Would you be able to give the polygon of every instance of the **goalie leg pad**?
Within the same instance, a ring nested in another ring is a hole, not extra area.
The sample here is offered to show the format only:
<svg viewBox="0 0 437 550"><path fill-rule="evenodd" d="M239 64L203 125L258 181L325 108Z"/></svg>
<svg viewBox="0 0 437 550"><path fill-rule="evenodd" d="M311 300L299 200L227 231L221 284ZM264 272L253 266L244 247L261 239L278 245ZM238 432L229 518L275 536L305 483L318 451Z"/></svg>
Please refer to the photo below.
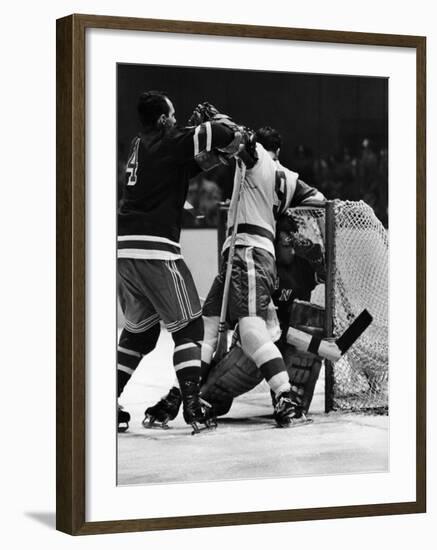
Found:
<svg viewBox="0 0 437 550"><path fill-rule="evenodd" d="M212 367L205 383L201 389L201 394L202 398L214 405L215 402L226 401L234 398L254 388L263 378L261 373L252 360L247 357L239 346L235 346L223 358L220 362Z"/></svg>
<svg viewBox="0 0 437 550"><path fill-rule="evenodd" d="M316 383L318 379L321 367L321 359L313 354L302 352L298 352L291 346L287 346L282 350L289 377L292 390L298 396L304 413L308 412L313 396Z"/></svg>

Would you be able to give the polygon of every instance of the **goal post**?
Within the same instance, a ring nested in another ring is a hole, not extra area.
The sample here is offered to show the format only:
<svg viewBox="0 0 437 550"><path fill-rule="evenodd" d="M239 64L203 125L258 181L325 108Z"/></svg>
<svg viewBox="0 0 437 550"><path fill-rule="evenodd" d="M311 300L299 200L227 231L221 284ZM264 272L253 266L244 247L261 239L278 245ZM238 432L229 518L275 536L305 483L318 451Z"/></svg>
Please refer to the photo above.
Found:
<svg viewBox="0 0 437 550"><path fill-rule="evenodd" d="M325 338L332 339L334 335L335 281L335 212L333 200L325 202L325 262L326 270L325 293ZM328 360L324 360L325 376L325 413L330 412L334 406L333 402L334 382L334 370L333 363Z"/></svg>

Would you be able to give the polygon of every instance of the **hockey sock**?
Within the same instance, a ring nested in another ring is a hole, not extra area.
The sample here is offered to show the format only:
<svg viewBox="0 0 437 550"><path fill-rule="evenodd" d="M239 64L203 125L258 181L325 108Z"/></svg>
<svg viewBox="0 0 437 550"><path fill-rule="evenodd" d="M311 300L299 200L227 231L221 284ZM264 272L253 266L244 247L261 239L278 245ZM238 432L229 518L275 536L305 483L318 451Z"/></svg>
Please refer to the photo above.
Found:
<svg viewBox="0 0 437 550"><path fill-rule="evenodd" d="M268 383L273 392L277 395L285 391L290 391L289 377L282 356L276 345L272 342L264 320L258 317L246 317L239 320L239 326L243 351L253 360Z"/></svg>
<svg viewBox="0 0 437 550"><path fill-rule="evenodd" d="M175 345L173 357L174 368L181 388L184 381L189 380L199 382L201 361L201 341L203 337L203 322L201 318L198 318L182 329L172 334Z"/></svg>
<svg viewBox="0 0 437 550"><path fill-rule="evenodd" d="M260 370L273 392L277 395L285 391L289 391L290 389L289 377L281 354L273 342L268 342L264 344L253 353L252 358L255 363Z"/></svg>
<svg viewBox="0 0 437 550"><path fill-rule="evenodd" d="M138 352L119 346L118 347L117 358L118 362L117 371L117 396L119 397L123 391L125 386L131 377L141 360L143 355Z"/></svg>
<svg viewBox="0 0 437 550"><path fill-rule="evenodd" d="M145 332L139 333L132 333L124 329L120 336L117 354L117 360L118 364L117 371L117 396L120 396L125 386L131 377L141 360L143 356L151 352L155 347L159 336L160 330L159 322Z"/></svg>

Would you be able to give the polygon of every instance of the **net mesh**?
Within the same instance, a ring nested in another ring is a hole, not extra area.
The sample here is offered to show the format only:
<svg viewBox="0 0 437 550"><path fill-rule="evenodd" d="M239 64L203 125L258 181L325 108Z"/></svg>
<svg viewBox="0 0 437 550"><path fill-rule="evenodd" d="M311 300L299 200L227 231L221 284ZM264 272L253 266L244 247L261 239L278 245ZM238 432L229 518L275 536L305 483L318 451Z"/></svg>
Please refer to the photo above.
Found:
<svg viewBox="0 0 437 550"><path fill-rule="evenodd" d="M334 207L335 211L335 235L334 328L336 336L341 334L355 317L365 308L372 314L373 322L342 359L334 365L334 400L337 408L360 409L386 409L388 405L388 236L387 232L370 207L362 201L358 202L336 202Z"/></svg>
<svg viewBox="0 0 437 550"><path fill-rule="evenodd" d="M388 236L387 232L370 207L362 201L334 201L334 269L332 294L334 337L340 336L363 309L367 309L373 317L373 322L342 358L333 365L333 393L332 397L334 409L387 412L388 408ZM298 224L300 232L324 246L325 240L324 209L295 209L292 216ZM312 301L324 306L324 289L320 284L313 294Z"/></svg>

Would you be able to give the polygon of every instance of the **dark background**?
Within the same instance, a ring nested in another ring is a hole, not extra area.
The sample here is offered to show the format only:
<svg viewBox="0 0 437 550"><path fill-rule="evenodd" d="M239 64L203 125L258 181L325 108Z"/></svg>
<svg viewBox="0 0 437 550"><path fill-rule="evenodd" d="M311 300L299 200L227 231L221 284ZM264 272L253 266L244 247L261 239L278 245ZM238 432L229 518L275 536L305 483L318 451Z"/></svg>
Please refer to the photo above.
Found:
<svg viewBox="0 0 437 550"><path fill-rule="evenodd" d="M253 129L268 125L278 129L283 139L280 160L286 166L300 174L301 179L318 188L328 197L355 200L363 199L373 207L383 223L387 226L388 106L388 79L369 77L238 70L119 64L117 77L118 139L119 164L121 177L132 137L140 130L135 109L140 92L153 89L165 91L174 104L178 125L184 125L197 104L203 101L210 101L221 111L229 115L237 122ZM212 201L217 199L217 193L213 193Z"/></svg>

